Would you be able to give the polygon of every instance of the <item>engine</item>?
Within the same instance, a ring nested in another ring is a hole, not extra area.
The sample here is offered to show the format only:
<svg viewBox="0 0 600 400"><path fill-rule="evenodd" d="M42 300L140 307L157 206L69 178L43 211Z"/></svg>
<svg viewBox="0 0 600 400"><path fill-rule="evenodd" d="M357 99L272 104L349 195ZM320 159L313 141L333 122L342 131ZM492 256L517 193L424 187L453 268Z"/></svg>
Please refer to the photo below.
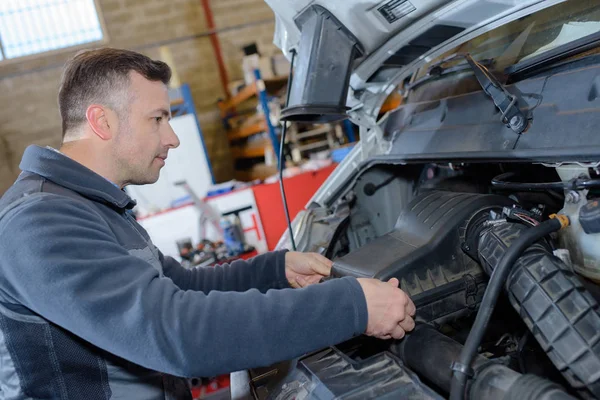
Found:
<svg viewBox="0 0 600 400"><path fill-rule="evenodd" d="M387 280L393 277L400 279L402 288L413 298L418 310L418 321L438 325L468 314L478 306L486 289L487 277L491 275L513 242L518 241L522 233L540 224L541 209L534 212L520 208L516 203L503 196L437 191L426 191L410 202L398 219L393 230L334 262L333 276L372 277ZM549 240L531 245L514 264L504 286L509 296L510 302L556 367L564 376L572 387L594 397L600 397L600 318L597 302L586 290L573 272L572 266L554 255L553 246ZM578 243L572 236L580 233L579 229L571 227L564 241ZM595 201L580 209L588 212L584 215L596 215L590 209L599 202ZM437 368L434 364L425 367L420 363L423 375L429 374L428 369ZM446 368L454 361L448 360ZM423 354L413 356L417 360ZM450 376L450 368L445 373ZM598 216L600 222L600 206Z"/></svg>
<svg viewBox="0 0 600 400"><path fill-rule="evenodd" d="M372 222L386 210L393 210L384 202L395 198L392 192L381 193L379 199L366 199L384 186L368 182L356 183L346 223L339 226L327 251L334 259L332 278L348 276L399 280L402 289L410 295L417 307L417 327L402 340L393 342L361 337L296 360L269 387L264 398L277 399L341 399L400 398L423 399L541 399L600 398L600 310L598 306L600 274L600 198L594 190L600 185L589 166L556 166L555 170L561 181L531 183L508 181L518 175L515 171L497 176L486 186L455 184L443 179L434 184L416 180L392 189L398 192L414 187L410 201L405 202L389 227L368 226L368 218L359 210L368 210ZM367 206L367 200L380 206L375 211ZM392 178L378 179L388 185Z"/></svg>
<svg viewBox="0 0 600 400"><path fill-rule="evenodd" d="M513 203L508 197L439 191L427 191L414 199L400 215L392 231L374 240L357 250L335 261L332 272L333 276L348 276L376 278L384 281L395 277L400 281L401 287L413 300L419 311L418 316L420 321L442 323L474 310L483 296L487 275L479 264L462 250L468 230L486 220L491 212L501 212L504 206L509 206Z"/></svg>

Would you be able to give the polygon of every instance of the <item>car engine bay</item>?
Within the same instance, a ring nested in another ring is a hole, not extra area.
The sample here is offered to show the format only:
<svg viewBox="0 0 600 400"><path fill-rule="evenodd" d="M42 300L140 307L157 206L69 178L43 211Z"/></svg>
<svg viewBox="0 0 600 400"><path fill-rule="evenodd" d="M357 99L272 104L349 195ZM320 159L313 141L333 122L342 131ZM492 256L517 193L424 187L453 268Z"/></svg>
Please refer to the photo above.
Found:
<svg viewBox="0 0 600 400"><path fill-rule="evenodd" d="M310 243L304 243L304 250L320 251L334 260L331 279L346 276L378 278L385 281L395 277L417 306L416 329L400 341L387 341L361 337L253 375L253 387L257 398L282 399L448 398L533 399L600 398L600 311L598 307L600 272L600 204L597 200L600 184L598 164L575 163L555 164L476 163L470 164L378 164L360 172L350 188L330 207L309 209L303 219L311 218Z"/></svg>
<svg viewBox="0 0 600 400"><path fill-rule="evenodd" d="M556 27L597 20L600 9L594 4L572 2L539 4L540 9L525 10L525 2L510 3L522 8L476 29L477 21L461 35L453 18L444 19L459 9L438 10L422 21L424 30L417 34L418 23L392 36L369 56L363 41L375 35L360 32L365 23L347 19L352 7L308 4L285 26L300 36L285 37L288 49L298 50L298 68L284 120L349 118L360 127L360 141L289 227L290 234L282 237L278 247L320 253L334 261L330 280L349 276L388 280L395 277L416 305L416 328L400 340L380 340L363 336L274 366L250 371L250 387L254 399L513 399L600 399L600 142L594 128L598 125L600 66L597 28L576 40L557 41L548 51L549 39L561 37ZM393 93L400 95L398 104L380 111ZM469 6L486 8L484 2L472 1ZM313 40L321 36L337 40Z"/></svg>

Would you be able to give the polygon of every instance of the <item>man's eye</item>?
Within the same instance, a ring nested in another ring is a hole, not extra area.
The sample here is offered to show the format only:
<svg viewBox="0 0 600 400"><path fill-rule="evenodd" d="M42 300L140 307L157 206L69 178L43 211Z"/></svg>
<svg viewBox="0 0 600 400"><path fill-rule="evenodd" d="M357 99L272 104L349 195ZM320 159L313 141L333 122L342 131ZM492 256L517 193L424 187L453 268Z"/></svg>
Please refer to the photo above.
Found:
<svg viewBox="0 0 600 400"><path fill-rule="evenodd" d="M162 121L163 117L161 115L160 117L156 117L154 118L157 123L160 123Z"/></svg>

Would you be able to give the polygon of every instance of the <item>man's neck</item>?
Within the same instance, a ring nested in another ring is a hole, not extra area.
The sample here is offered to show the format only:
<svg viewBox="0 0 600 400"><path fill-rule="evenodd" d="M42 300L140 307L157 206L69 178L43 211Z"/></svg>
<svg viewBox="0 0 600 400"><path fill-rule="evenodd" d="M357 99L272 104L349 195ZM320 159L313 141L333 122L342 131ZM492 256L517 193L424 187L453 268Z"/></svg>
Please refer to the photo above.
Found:
<svg viewBox="0 0 600 400"><path fill-rule="evenodd" d="M123 184L118 182L111 170L112 166L110 162L99 155L97 151L90 149L88 139L80 139L80 140L69 142L62 145L59 150L63 154L68 157L98 174L119 188L123 188Z"/></svg>

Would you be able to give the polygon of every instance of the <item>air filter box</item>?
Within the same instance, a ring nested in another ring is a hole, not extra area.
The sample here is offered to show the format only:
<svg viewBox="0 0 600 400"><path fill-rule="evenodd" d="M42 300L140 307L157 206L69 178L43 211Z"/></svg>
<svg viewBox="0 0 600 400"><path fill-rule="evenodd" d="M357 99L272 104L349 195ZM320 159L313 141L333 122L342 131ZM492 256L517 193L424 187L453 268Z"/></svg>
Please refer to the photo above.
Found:
<svg viewBox="0 0 600 400"><path fill-rule="evenodd" d="M430 191L421 194L411 201L399 217L393 230L358 249L335 261L332 271L334 277L350 276L375 278L386 281L395 277L400 281L401 288L411 297L417 307L417 318L427 322L436 321L440 322L459 313L475 309L480 302L486 285L487 277L480 265L463 251L467 231L481 226L483 221L487 220L491 210L501 211L503 206L509 206L513 203L506 197L491 195L437 191Z"/></svg>

